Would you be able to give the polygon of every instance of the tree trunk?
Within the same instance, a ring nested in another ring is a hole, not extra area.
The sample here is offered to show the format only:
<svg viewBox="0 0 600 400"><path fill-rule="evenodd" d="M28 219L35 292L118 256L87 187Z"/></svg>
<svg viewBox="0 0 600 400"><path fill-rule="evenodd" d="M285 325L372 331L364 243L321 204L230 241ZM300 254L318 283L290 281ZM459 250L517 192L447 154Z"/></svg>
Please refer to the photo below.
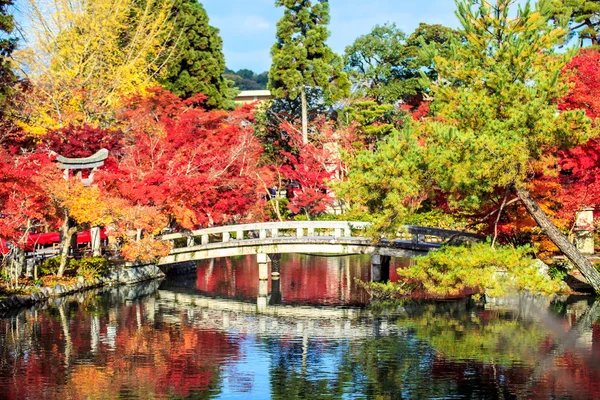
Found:
<svg viewBox="0 0 600 400"><path fill-rule="evenodd" d="M57 273L57 277L63 277L66 267L68 261L69 251L71 247L72 237L77 231L77 226L69 227L69 216L65 216L65 221L61 229L62 230L61 253L61 257L59 269Z"/></svg>
<svg viewBox="0 0 600 400"><path fill-rule="evenodd" d="M517 195L537 223L544 231L550 239L575 266L583 275L586 278L597 294L600 294L600 273L594 267L588 259L583 256L573 244L569 242L565 235L561 233L535 201L527 189L520 187L516 188Z"/></svg>
<svg viewBox="0 0 600 400"><path fill-rule="evenodd" d="M8 287L11 288L19 288L19 279L25 266L25 253L23 248L17 247L13 247L9 253L8 270L8 274L9 278Z"/></svg>
<svg viewBox="0 0 600 400"><path fill-rule="evenodd" d="M302 136L303 144L308 144L308 137L307 116L307 104L306 93L305 88L302 88L301 92L302 112Z"/></svg>

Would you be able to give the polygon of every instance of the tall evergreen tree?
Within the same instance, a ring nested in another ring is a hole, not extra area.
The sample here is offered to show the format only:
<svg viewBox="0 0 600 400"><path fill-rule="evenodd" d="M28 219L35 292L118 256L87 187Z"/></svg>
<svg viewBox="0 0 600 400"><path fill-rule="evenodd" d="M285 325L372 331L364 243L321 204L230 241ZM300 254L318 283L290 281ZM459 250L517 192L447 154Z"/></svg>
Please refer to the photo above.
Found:
<svg viewBox="0 0 600 400"><path fill-rule="evenodd" d="M12 82L16 79L11 67L10 57L15 47L17 40L9 36L12 32L14 28L14 21L12 16L8 12L8 7L13 4L13 0L0 0L0 105L4 104L9 93Z"/></svg>
<svg viewBox="0 0 600 400"><path fill-rule="evenodd" d="M180 97L185 98L201 93L208 97L206 105L211 108L224 108L228 106L230 92L228 83L223 76L225 69L225 60L222 51L223 44L218 29L209 25L209 18L203 6L196 0L175 0L172 11L174 30L172 42L174 49L166 62L164 75L160 82L162 86Z"/></svg>
<svg viewBox="0 0 600 400"><path fill-rule="evenodd" d="M350 84L346 74L342 72L341 59L325 43L329 35L327 27L330 18L328 0L276 0L275 4L279 7L284 7L284 14L277 24L276 42L271 49L272 65L269 74L269 82L268 86L275 96L280 98L287 97L293 100L300 96L302 104L302 131L304 143L308 143L306 87L320 87L323 91L326 102L330 102L349 93Z"/></svg>

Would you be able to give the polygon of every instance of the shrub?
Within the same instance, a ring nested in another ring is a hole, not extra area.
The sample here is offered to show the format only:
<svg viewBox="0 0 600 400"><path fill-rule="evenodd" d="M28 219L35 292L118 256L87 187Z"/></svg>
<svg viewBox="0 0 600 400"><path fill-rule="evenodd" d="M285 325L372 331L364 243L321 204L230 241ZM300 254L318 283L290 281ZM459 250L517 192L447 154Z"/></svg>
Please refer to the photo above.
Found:
<svg viewBox="0 0 600 400"><path fill-rule="evenodd" d="M60 257L55 257L44 260L40 265L39 270L40 276L55 275L58 271L60 264ZM72 260L68 259L66 268L68 269L71 261Z"/></svg>
<svg viewBox="0 0 600 400"><path fill-rule="evenodd" d="M108 271L109 267L109 263L105 258L99 257L87 257L77 260L73 260L72 264L77 268L77 275L82 277L87 280L98 277Z"/></svg>
<svg viewBox="0 0 600 400"><path fill-rule="evenodd" d="M428 293L439 296L455 296L467 289L473 290L477 293L498 297L505 295L509 290L528 291L533 293L554 294L561 290L560 279L553 279L539 270L539 266L530 256L532 249L528 246L514 248L509 246L493 248L488 243L478 243L461 246L447 246L422 257L417 257L413 266L398 270L399 278L411 282Z"/></svg>
<svg viewBox="0 0 600 400"><path fill-rule="evenodd" d="M555 261L549 266L548 271L549 275L554 279L560 280L564 280L567 276L569 270L573 268L568 262L562 261Z"/></svg>

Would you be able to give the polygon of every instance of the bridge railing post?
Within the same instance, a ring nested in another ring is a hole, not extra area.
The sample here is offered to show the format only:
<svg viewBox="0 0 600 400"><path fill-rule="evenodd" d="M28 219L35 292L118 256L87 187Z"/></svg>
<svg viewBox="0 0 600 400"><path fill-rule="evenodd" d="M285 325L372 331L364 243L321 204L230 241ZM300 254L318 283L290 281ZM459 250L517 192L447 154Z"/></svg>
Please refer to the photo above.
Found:
<svg viewBox="0 0 600 400"><path fill-rule="evenodd" d="M259 232L259 238L262 240L267 238L267 233L266 229L260 229Z"/></svg>
<svg viewBox="0 0 600 400"><path fill-rule="evenodd" d="M209 242L209 235L207 234L203 234L201 237L201 244L204 245L208 244Z"/></svg>
<svg viewBox="0 0 600 400"><path fill-rule="evenodd" d="M222 242L225 243L229 242L231 237L230 232L223 232L222 237Z"/></svg>
<svg viewBox="0 0 600 400"><path fill-rule="evenodd" d="M311 236L315 236L315 229L312 227L310 227L307 229L308 233L307 231L308 236L313 237Z"/></svg>
<svg viewBox="0 0 600 400"><path fill-rule="evenodd" d="M344 237L350 237L352 236L350 227L345 227L344 230Z"/></svg>
<svg viewBox="0 0 600 400"><path fill-rule="evenodd" d="M279 236L278 228L273 228L271 232L271 236L274 238L275 238Z"/></svg>
<svg viewBox="0 0 600 400"><path fill-rule="evenodd" d="M302 238L304 235L304 229L302 228L297 228L296 231L296 235L298 238Z"/></svg>
<svg viewBox="0 0 600 400"><path fill-rule="evenodd" d="M340 228L335 228L334 233L334 237L337 238L341 238L342 236L342 229Z"/></svg>
<svg viewBox="0 0 600 400"><path fill-rule="evenodd" d="M244 232L242 230L238 230L236 233L236 239L239 240L243 240L244 238Z"/></svg>
<svg viewBox="0 0 600 400"><path fill-rule="evenodd" d="M194 238L193 236L189 236L187 239L187 247L193 247L195 244Z"/></svg>

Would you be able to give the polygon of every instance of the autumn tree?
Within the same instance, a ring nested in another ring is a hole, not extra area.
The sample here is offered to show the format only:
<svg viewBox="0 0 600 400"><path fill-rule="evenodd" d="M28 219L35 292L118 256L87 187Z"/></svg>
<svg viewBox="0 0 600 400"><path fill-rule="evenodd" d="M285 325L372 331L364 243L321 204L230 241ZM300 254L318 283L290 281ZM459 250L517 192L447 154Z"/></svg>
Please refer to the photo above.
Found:
<svg viewBox="0 0 600 400"><path fill-rule="evenodd" d="M57 128L70 124L88 123L108 126L114 122L114 110L123 96L156 84L157 74L161 67L161 58L169 49L164 45L171 31L169 19L171 0L151 0L143 2L143 7L135 7L141 3L135 0L65 1L26 0L24 13L27 17L27 44L17 54L20 65L20 73L31 81L31 89L21 96L21 123L32 133L43 133L49 128Z"/></svg>
<svg viewBox="0 0 600 400"><path fill-rule="evenodd" d="M317 129L311 142L303 145L301 133L289 123L283 123L280 128L289 134L292 151L281 151L283 163L280 168L281 175L289 182L288 189L288 208L292 213L302 215L309 219L324 213L332 206L335 200L335 196L331 188L332 183L343 179L344 171L344 165L341 155L343 151L348 149L355 138L348 134L335 131L330 123L326 119L322 118L316 122Z"/></svg>
<svg viewBox="0 0 600 400"><path fill-rule="evenodd" d="M600 89L600 52L596 49L583 49L577 56L573 58L565 68L565 72L569 73L569 80L572 86L568 94L561 99L559 106L561 110L569 110L580 109L585 111L588 117L595 120L600 116L600 96L598 96Z"/></svg>
<svg viewBox="0 0 600 400"><path fill-rule="evenodd" d="M41 177L48 171L54 170L49 157L42 153L10 154L5 149L0 147L0 210L0 239L10 243L12 264L9 268L9 275L17 281L25 260L24 250L29 243L29 235L37 224L44 222L51 222L54 216L49 197L43 188Z"/></svg>
<svg viewBox="0 0 600 400"><path fill-rule="evenodd" d="M232 99L228 99L229 87L223 76L225 69L225 62L222 50L223 45L218 29L210 25L208 16L202 5L196 0L175 0L171 12L170 20L173 25L173 33L169 42L174 47L173 52L166 57L164 75L160 80L161 86L184 99L200 93L207 96L206 106L212 108L225 108Z"/></svg>
<svg viewBox="0 0 600 400"><path fill-rule="evenodd" d="M13 0L0 0L0 105L4 104L6 100L6 96L10 93L11 87L15 80L15 76L12 70L13 66L10 58L16 46L16 39L9 36L13 31L15 25L13 18L8 12L8 7L13 4Z"/></svg>
<svg viewBox="0 0 600 400"><path fill-rule="evenodd" d="M201 95L185 100L156 87L144 95L133 96L119 116L132 143L126 147L117 167L106 174L106 190L137 205L158 207L169 220L170 226L174 228L192 229L243 220L260 200L263 189L259 179L262 173L259 157L262 150L251 126L253 108L246 106L231 112L216 110L208 111L201 106L206 96Z"/></svg>
<svg viewBox="0 0 600 400"><path fill-rule="evenodd" d="M553 188L547 197L554 202L554 209L557 217L565 221L572 227L575 221L577 211L587 207L600 207L600 151L600 140L595 136L585 143L569 149L558 152L557 171L536 177L535 184ZM600 100L597 94L600 89L600 53L595 49L582 49L567 65L563 72L569 75L570 88L567 95L560 99L559 106L560 110L582 110L593 120L593 125L598 126L598 117L600 117Z"/></svg>
<svg viewBox="0 0 600 400"><path fill-rule="evenodd" d="M346 74L342 70L341 60L325 43L329 35L327 27L329 20L329 5L327 0L275 0L276 6L284 8L284 14L277 24L276 42L271 49L272 65L270 70L268 87L277 98L287 97L291 99L301 98L302 114L302 127L303 143L308 143L308 131L306 91L307 87L318 87L322 89L326 103L344 96L348 93L350 84Z"/></svg>
<svg viewBox="0 0 600 400"><path fill-rule="evenodd" d="M548 30L548 16L541 13L546 9L533 10L529 4L517 10L515 18L510 15L514 0L479 1L459 0L457 13L467 42L463 44L453 42L449 58L433 57L440 80L429 83L434 100L432 108L435 115L386 139L374 154L366 152L358 155L348 193L352 200L384 216L383 223L398 226L408 214L417 212L429 202L443 196L448 210L473 211L494 204L499 204L499 214L508 200L518 199L548 236L588 279L596 291L600 291L600 275L555 226L533 198L529 186L536 171L556 156L556 149L568 149L587 140L590 135L590 121L581 111L558 111L557 101L567 93L568 85L561 72L569 60L569 54L553 53L553 47L563 39L565 32L561 29Z"/></svg>
<svg viewBox="0 0 600 400"><path fill-rule="evenodd" d="M589 40L593 46L600 44L600 1L596 0L549 0L541 3L551 13L550 15L557 25L567 26L570 31L568 38L577 36L580 46L584 46L585 41Z"/></svg>

